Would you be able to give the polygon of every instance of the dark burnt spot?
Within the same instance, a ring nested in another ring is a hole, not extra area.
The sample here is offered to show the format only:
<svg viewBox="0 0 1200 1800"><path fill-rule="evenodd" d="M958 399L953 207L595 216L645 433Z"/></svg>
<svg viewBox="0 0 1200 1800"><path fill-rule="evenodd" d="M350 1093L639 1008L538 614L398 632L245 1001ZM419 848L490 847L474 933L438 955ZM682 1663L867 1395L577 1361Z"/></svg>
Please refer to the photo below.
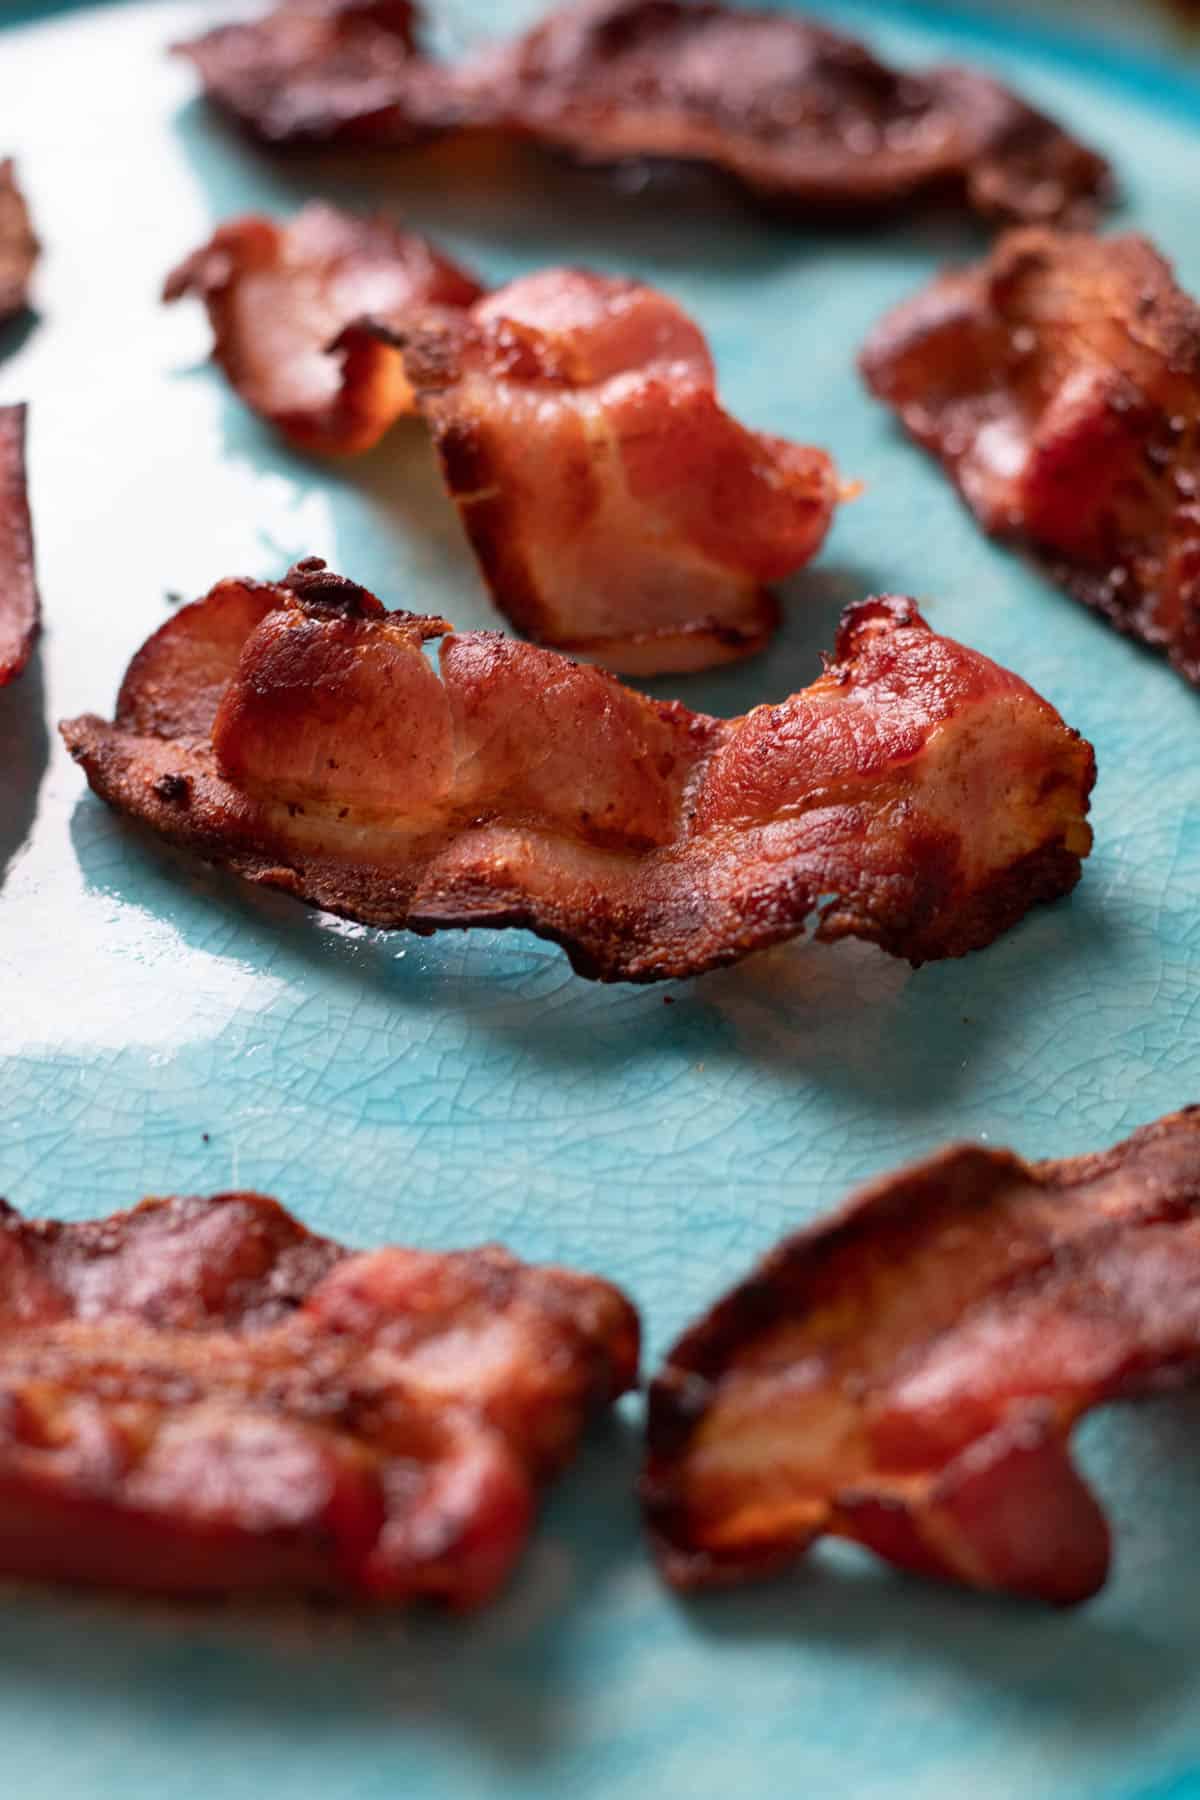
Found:
<svg viewBox="0 0 1200 1800"><path fill-rule="evenodd" d="M289 570L282 584L308 608L337 610L353 617L380 617L386 610L376 596L362 586L331 570L322 558L313 556L302 559Z"/></svg>
<svg viewBox="0 0 1200 1800"><path fill-rule="evenodd" d="M153 784L154 793L167 804L187 805L191 797L191 781L186 775L171 772L161 775Z"/></svg>
<svg viewBox="0 0 1200 1800"><path fill-rule="evenodd" d="M475 423L468 421L453 421L436 428L437 445L447 486L454 496L476 493L490 485L494 477L494 467L490 447L486 435Z"/></svg>

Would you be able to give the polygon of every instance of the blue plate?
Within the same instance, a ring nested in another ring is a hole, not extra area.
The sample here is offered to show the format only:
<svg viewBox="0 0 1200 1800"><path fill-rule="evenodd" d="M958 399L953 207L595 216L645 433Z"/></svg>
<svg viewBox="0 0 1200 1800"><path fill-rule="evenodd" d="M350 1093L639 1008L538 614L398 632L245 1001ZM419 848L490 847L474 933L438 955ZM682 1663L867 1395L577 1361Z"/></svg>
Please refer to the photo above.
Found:
<svg viewBox="0 0 1200 1800"><path fill-rule="evenodd" d="M445 150L364 172L352 162L271 162L218 127L161 46L212 18L213 7L137 0L76 11L29 3L1 12L2 147L18 152L46 245L36 322L0 365L0 399L32 399L32 475L48 630L35 668L0 698L1 1183L23 1210L82 1218L155 1193L257 1186L349 1241L450 1245L490 1238L609 1273L644 1307L651 1357L757 1253L868 1175L956 1136L1010 1144L1033 1156L1084 1151L1200 1095L1200 713L1194 692L978 534L944 482L859 390L852 355L870 323L971 240L944 224L831 239L712 209L699 191L639 194L548 166L540 193L515 192L503 172L466 190ZM789 947L673 991L599 988L573 978L560 952L524 935L391 937L322 918L161 852L94 802L44 722L109 704L129 655L170 607L230 571L267 576L316 551L397 603L495 624L416 426L368 457L329 468L287 454L204 366L208 332L197 310L156 305L163 272L232 210L295 207L319 173L331 198L403 210L496 281L551 260L637 272L676 294L710 332L728 402L754 425L826 444L865 486L816 568L793 586L786 630L758 662L676 685L690 704L735 711L811 680L843 602L879 588L917 593L935 624L1019 670L1097 744L1096 850L1074 899L1038 913L983 955L916 973L863 947ZM507 1598L475 1622L177 1611L55 1593L13 1593L0 1649L4 1792L67 1800L437 1795L448 1800L786 1795L1183 1795L1200 1765L1200 1409L1184 1400L1092 1421L1081 1448L1118 1527L1118 1568L1097 1602L1065 1617L909 1582L851 1553L825 1555L772 1588L682 1605L661 1591L635 1525L636 1407L597 1441L559 1489ZM969 7L818 5L902 57L970 56L1007 74L1113 154L1126 185L1126 218L1151 231L1200 291L1200 63L1122 50L1120 34L1081 39L1083 5L1051 29L1028 2L1000 24ZM537 6L447 4L451 33L523 23Z"/></svg>

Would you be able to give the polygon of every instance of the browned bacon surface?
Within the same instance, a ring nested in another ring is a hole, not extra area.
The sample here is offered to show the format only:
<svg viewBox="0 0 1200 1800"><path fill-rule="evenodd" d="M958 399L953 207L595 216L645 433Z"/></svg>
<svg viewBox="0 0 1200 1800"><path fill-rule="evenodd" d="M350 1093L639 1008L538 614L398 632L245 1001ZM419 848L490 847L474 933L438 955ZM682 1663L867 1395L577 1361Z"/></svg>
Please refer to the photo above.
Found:
<svg viewBox="0 0 1200 1800"><path fill-rule="evenodd" d="M209 96L256 136L272 142L337 141L408 144L436 131L485 129L525 136L588 160L604 162L658 158L711 164L775 205L855 215L928 200L955 200L989 217L1025 221L1066 219L1092 213L1108 194L1106 162L997 82L970 70L944 66L919 75L889 69L861 45L799 16L692 0L591 0L553 12L521 40L468 58L456 67L434 63L415 46L413 7L329 0L315 9L308 0L246 25L218 29L181 48L195 62Z"/></svg>
<svg viewBox="0 0 1200 1800"><path fill-rule="evenodd" d="M881 322L863 353L863 369L871 388L895 410L912 436L939 458L986 530L1030 546L1064 586L1122 630L1165 653L1184 677L1200 684L1200 310L1176 284L1170 267L1143 237L1100 238L1035 229L1009 234L983 264L944 276Z"/></svg>
<svg viewBox="0 0 1200 1800"><path fill-rule="evenodd" d="M1070 1460L1068 1438L1076 1419L1098 1404L1177 1385L1200 1374L1200 1108L1156 1122L1106 1153L1030 1166L1009 1152L960 1145L874 1184L839 1212L785 1242L674 1346L652 1388L643 1501L659 1560L667 1579L684 1587L752 1578L779 1570L826 1532L857 1540L907 1570L1066 1604L1087 1599L1106 1579L1111 1548L1104 1515Z"/></svg>
<svg viewBox="0 0 1200 1800"><path fill-rule="evenodd" d="M356 1254L311 1234L274 1201L252 1193L204 1199L157 1199L110 1218L78 1225L26 1220L5 1208L0 1224L0 1571L167 1593L309 1590L393 1605L424 1596L465 1607L485 1602L505 1579L532 1526L537 1486L570 1460L586 1421L636 1381L638 1317L609 1283L558 1268L526 1266L498 1247L439 1254L392 1248Z"/></svg>
<svg viewBox="0 0 1200 1800"><path fill-rule="evenodd" d="M257 19L217 27L178 49L195 65L209 97L257 139L279 144L342 142L409 146L445 129L453 114L449 74L421 55L417 43L418 8L408 0L285 0L285 4Z"/></svg>
<svg viewBox="0 0 1200 1800"><path fill-rule="evenodd" d="M27 204L16 182L15 167L11 159L0 159L0 323L22 311L29 304L29 284L41 248L33 231Z"/></svg>
<svg viewBox="0 0 1200 1800"><path fill-rule="evenodd" d="M413 307L466 307L483 292L479 284L426 240L383 219L363 219L314 202L284 227L261 215L248 215L222 224L207 245L189 257L167 279L164 298L171 301L192 293L205 303L214 332L214 358L246 404L303 449L349 453L370 448L413 402L399 356L376 337L361 333L352 352L333 353L330 347L345 327L365 315L396 323Z"/></svg>
<svg viewBox="0 0 1200 1800"><path fill-rule="evenodd" d="M33 540L25 470L25 405L0 407L0 688L21 673L27 663L37 633L40 611L35 577Z"/></svg>
<svg viewBox="0 0 1200 1800"><path fill-rule="evenodd" d="M404 369L433 432L445 477L497 606L528 636L623 672L649 674L709 667L762 649L778 623L778 604L766 585L794 572L818 552L838 498L837 475L826 453L743 428L719 406L712 362L702 332L673 301L643 283L554 268L516 281L463 311L402 331ZM343 338L350 367L379 333L358 327Z"/></svg>
<svg viewBox="0 0 1200 1800"><path fill-rule="evenodd" d="M727 172L752 192L786 208L854 214L934 199L956 200L991 218L1033 220L1091 213L1107 192L1107 163L999 83L969 69L942 67L921 75L889 69L860 44L790 12L768 12L694 0L584 0L553 13L514 47L481 60L474 78L514 127L591 161L655 157L708 163Z"/></svg>
<svg viewBox="0 0 1200 1800"><path fill-rule="evenodd" d="M364 450L415 404L431 426L447 482L496 603L528 636L624 672L651 674L712 667L763 648L778 623L778 604L766 585L796 571L820 549L839 494L835 472L826 453L741 428L717 403L715 371L702 333L674 302L646 285L567 269L544 270L488 295L418 238L315 205L285 229L258 216L231 222L168 280L168 299L192 290L204 295L216 333L216 358L245 400L303 447L328 451Z"/></svg>
<svg viewBox="0 0 1200 1800"><path fill-rule="evenodd" d="M177 844L324 908L383 927L524 926L564 945L577 972L603 979L647 980L698 973L802 932L810 921L824 940L855 934L915 962L963 953L987 944L1035 904L1071 890L1092 841L1085 817L1095 768L1091 750L1022 680L929 629L910 600L869 600L847 611L827 671L803 693L726 722L639 695L598 670L489 632L443 636L438 679L422 641L449 631L441 621L394 613L314 560L294 570L283 587L226 582L170 620L133 659L111 724L88 715L61 728L96 793Z"/></svg>

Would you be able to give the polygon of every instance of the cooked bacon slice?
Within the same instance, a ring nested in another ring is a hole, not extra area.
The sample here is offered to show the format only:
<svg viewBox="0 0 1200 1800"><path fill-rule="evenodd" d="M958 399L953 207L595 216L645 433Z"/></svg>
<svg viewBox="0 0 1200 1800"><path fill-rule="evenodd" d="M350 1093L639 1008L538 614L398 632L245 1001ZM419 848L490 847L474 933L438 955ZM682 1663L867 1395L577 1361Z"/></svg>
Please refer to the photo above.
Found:
<svg viewBox="0 0 1200 1800"><path fill-rule="evenodd" d="M405 370L434 436L446 480L497 605L526 635L619 671L644 675L709 667L761 650L778 624L778 604L764 584L784 579L815 555L827 532L840 490L826 453L742 428L719 405L712 362L701 330L669 298L642 283L556 268L522 279L480 300L472 309L399 331ZM385 331L360 324L341 340L351 368Z"/></svg>
<svg viewBox="0 0 1200 1800"><path fill-rule="evenodd" d="M710 667L761 650L778 624L778 604L765 585L793 573L820 549L838 497L837 477L826 453L741 428L717 404L714 368L701 331L672 301L643 284L558 268L527 277L489 296L419 239L315 205L285 229L257 216L231 222L168 279L167 299L192 290L205 296L216 333L216 358L247 402L304 448L328 451L364 450L416 403L431 426L446 478L496 603L528 636L623 671L646 675Z"/></svg>
<svg viewBox="0 0 1200 1800"><path fill-rule="evenodd" d="M15 165L11 159L0 159L0 324L24 310L28 306L30 280L41 248L33 231L27 204L16 182Z"/></svg>
<svg viewBox="0 0 1200 1800"><path fill-rule="evenodd" d="M370 448L413 403L400 357L376 337L362 333L354 353L332 354L329 348L344 327L366 314L396 323L413 307L466 307L483 292L478 282L421 236L403 231L385 219L365 219L312 203L286 227L258 214L230 220L168 277L163 296L170 302L191 293L204 301L215 334L214 357L244 401L302 449L349 453Z"/></svg>
<svg viewBox="0 0 1200 1800"><path fill-rule="evenodd" d="M868 383L897 413L912 436L939 458L986 531L1028 545L1068 590L1130 635L1164 652L1185 679L1200 684L1200 309L1176 285L1171 268L1143 237L1105 239L1033 229L1007 235L985 262L945 276L883 320L864 349L862 364Z"/></svg>
<svg viewBox="0 0 1200 1800"><path fill-rule="evenodd" d="M40 609L35 577L32 528L26 483L25 460L26 406L0 407L0 688L20 674L27 664L37 634Z"/></svg>
<svg viewBox="0 0 1200 1800"><path fill-rule="evenodd" d="M445 129L453 116L450 72L421 55L417 43L418 7L409 0L289 0L261 18L219 27L175 48L195 65L208 97L256 139L275 144L339 142L411 146Z"/></svg>
<svg viewBox="0 0 1200 1800"><path fill-rule="evenodd" d="M564 945L578 973L639 981L694 974L803 932L811 917L819 939L862 936L915 963L983 947L1030 909L1073 888L1092 839L1085 817L1095 769L1091 748L1016 676L928 629L912 601L879 598L848 609L826 673L793 698L726 722L629 691L608 674L492 632L443 636L440 681L421 644L450 630L442 621L385 612L374 597L310 560L278 587L227 581L168 621L132 660L112 724L88 715L60 728L97 794L175 843L331 911L384 927L523 926Z"/></svg>
<svg viewBox="0 0 1200 1800"><path fill-rule="evenodd" d="M790 209L856 215L934 200L956 200L989 217L1027 222L1086 218L1108 197L1109 165L1012 92L975 71L947 66L922 75L889 69L859 43L790 13L771 13L694 0L591 0L553 12L522 39L448 67L419 53L411 6L326 0L323 5L287 5L252 24L222 28L180 47L198 68L208 96L254 135L272 143L328 141L407 145L440 131L479 129L525 136L592 162L662 159L710 164L762 198Z"/></svg>
<svg viewBox="0 0 1200 1800"><path fill-rule="evenodd" d="M506 1578L532 1526L537 1486L571 1460L585 1423L636 1381L639 1321L628 1301L609 1283L562 1269L525 1266L499 1247L440 1254L392 1248L355 1254L310 1233L274 1201L252 1193L155 1201L79 1226L0 1215L0 1563L3 1573L161 1592L311 1591L392 1604L429 1596L462 1608L485 1602Z"/></svg>
<svg viewBox="0 0 1200 1800"><path fill-rule="evenodd" d="M461 72L460 85L479 88L516 128L591 162L662 158L712 164L767 201L795 210L856 214L937 199L955 200L990 218L1029 221L1093 214L1109 190L1109 165L1004 86L973 70L942 66L923 75L890 69L859 43L790 12L768 12L697 0L584 0L555 12L510 49L484 56Z"/></svg>
<svg viewBox="0 0 1200 1800"><path fill-rule="evenodd" d="M855 1539L906 1570L1065 1604L1086 1600L1106 1580L1110 1550L1105 1516L1070 1460L1068 1438L1076 1419L1097 1404L1179 1385L1200 1375L1200 1107L1162 1119L1100 1155L1029 1165L1007 1151L960 1145L873 1184L839 1212L788 1239L677 1342L652 1386L643 1492L647 1519L662 1570L673 1585L689 1587L765 1576L785 1566L824 1533Z"/></svg>

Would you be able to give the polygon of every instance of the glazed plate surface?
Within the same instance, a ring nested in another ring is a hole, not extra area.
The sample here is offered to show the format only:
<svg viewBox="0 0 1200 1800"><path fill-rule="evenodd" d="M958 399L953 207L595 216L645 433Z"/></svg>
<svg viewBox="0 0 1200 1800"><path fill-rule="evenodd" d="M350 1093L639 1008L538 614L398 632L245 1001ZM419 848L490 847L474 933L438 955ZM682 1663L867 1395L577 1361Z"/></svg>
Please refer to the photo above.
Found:
<svg viewBox="0 0 1200 1800"><path fill-rule="evenodd" d="M32 402L31 476L48 631L27 678L0 696L0 1190L30 1214L94 1216L149 1194L259 1187L345 1240L449 1246L492 1238L615 1277L644 1309L650 1358L762 1249L871 1174L958 1137L1056 1157L1095 1147L1200 1096L1200 696L979 535L945 483L858 387L853 352L883 310L977 240L946 222L834 237L772 225L715 202L705 183L615 182L542 163L537 193L506 164L465 183L452 150L363 167L343 158L270 161L208 117L164 45L214 17L216 6L135 0L77 8L28 2L0 9L0 150L17 153L46 246L35 319L0 342L0 399ZM559 951L520 933L392 937L318 916L168 855L101 808L56 743L53 720L109 706L129 655L175 603L229 573L268 577L317 552L386 598L473 627L496 625L416 425L364 458L328 468L283 451L205 365L208 331L197 309L157 306L163 273L233 211L294 209L309 192L406 216L498 282L549 261L635 272L677 295L710 334L728 404L750 424L827 445L864 488L815 567L790 587L786 629L759 661L656 689L723 713L782 696L812 679L845 602L879 589L917 594L934 625L1016 668L1097 745L1096 849L1074 898L1037 914L984 954L916 972L862 947L789 947L687 986L605 989L574 978ZM1081 1451L1117 1526L1112 1584L1086 1609L1066 1617L911 1583L850 1553L825 1555L774 1588L682 1604L663 1593L642 1551L632 1501L638 1408L597 1439L554 1496L515 1585L493 1612L467 1623L415 1616L362 1623L334 1613L178 1611L38 1591L7 1595L0 1665L4 1792L55 1800L307 1800L426 1794L444 1800L714 1800L753 1795L1161 1797L1200 1792L1200 1402L1177 1399L1090 1422ZM813 5L904 59L970 58L1009 75L1113 155L1126 189L1122 220L1150 231L1200 292L1200 55L1142 8L1044 7L987 10L903 3ZM445 0L442 29L450 41L526 22L536 5Z"/></svg>

